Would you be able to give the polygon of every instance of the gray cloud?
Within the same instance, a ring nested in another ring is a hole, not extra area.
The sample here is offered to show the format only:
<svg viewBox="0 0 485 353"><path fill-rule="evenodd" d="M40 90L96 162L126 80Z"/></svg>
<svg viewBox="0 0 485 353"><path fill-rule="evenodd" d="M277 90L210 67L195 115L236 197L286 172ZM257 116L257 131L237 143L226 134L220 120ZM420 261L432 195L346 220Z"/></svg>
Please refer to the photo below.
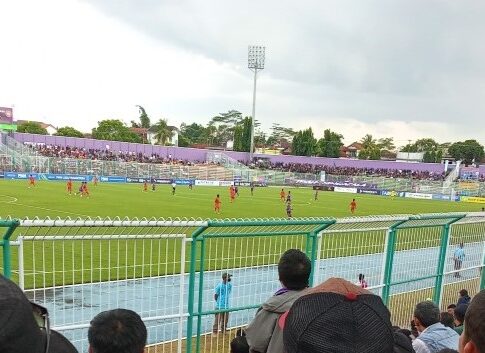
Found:
<svg viewBox="0 0 485 353"><path fill-rule="evenodd" d="M295 110L314 117L339 116L371 123L386 120L461 123L474 127L474 131L483 131L483 118L485 111L484 89L485 69L483 63L485 56L485 45L482 40L485 30L485 3L477 1L398 0L392 1L363 0L305 1L252 0L240 2L218 0L207 2L194 0L174 1L89 0L90 4L104 13L130 25L146 35L198 55L203 55L218 62L236 66L241 75L248 75L246 67L247 45L254 43L267 45L267 67L264 74L265 86L259 91L272 99L261 104L273 105L277 102L287 100L294 103L285 105L290 111ZM234 88L234 94L238 94L242 88Z"/></svg>

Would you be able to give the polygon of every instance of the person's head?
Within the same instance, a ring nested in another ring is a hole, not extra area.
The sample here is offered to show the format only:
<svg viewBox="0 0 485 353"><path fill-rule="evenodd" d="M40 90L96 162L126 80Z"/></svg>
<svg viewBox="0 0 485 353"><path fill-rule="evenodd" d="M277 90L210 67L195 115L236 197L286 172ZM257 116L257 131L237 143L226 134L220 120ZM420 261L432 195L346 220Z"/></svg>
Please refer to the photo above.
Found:
<svg viewBox="0 0 485 353"><path fill-rule="evenodd" d="M455 304L451 304L449 305L448 305L447 309L448 310L446 311L452 315L454 314L454 309L455 311L456 306Z"/></svg>
<svg viewBox="0 0 485 353"><path fill-rule="evenodd" d="M459 291L460 298L461 297L467 297L468 295L468 291L465 289L463 289Z"/></svg>
<svg viewBox="0 0 485 353"><path fill-rule="evenodd" d="M231 341L230 346L230 352L233 353L249 353L249 346L247 340L245 336L237 336Z"/></svg>
<svg viewBox="0 0 485 353"><path fill-rule="evenodd" d="M481 210L483 212L485 212L485 207L482 207Z"/></svg>
<svg viewBox="0 0 485 353"><path fill-rule="evenodd" d="M116 309L102 312L95 316L92 320L88 331L89 353L143 353L147 339L147 330L145 325L138 314L133 311L125 309Z"/></svg>
<svg viewBox="0 0 485 353"><path fill-rule="evenodd" d="M220 197L218 193L216 197L219 198Z"/></svg>
<svg viewBox="0 0 485 353"><path fill-rule="evenodd" d="M460 338L460 353L485 353L485 290L481 290L473 299L470 304L465 316L464 327L464 331Z"/></svg>
<svg viewBox="0 0 485 353"><path fill-rule="evenodd" d="M469 305L467 304L461 304L457 306L454 311L454 318L455 326L459 326L463 324L467 310Z"/></svg>
<svg viewBox="0 0 485 353"><path fill-rule="evenodd" d="M224 283L232 281L231 280L232 275L227 273L223 273L222 276L222 280Z"/></svg>
<svg viewBox="0 0 485 353"><path fill-rule="evenodd" d="M414 311L414 321L418 332L422 332L426 328L440 321L440 311L438 307L431 301L424 301L417 304Z"/></svg>
<svg viewBox="0 0 485 353"><path fill-rule="evenodd" d="M447 348L445 348L441 350L437 353L457 353L459 352L453 349Z"/></svg>
<svg viewBox="0 0 485 353"><path fill-rule="evenodd" d="M395 332L390 321L390 314L380 297L360 287L340 278L332 278L315 287L305 291L303 296L296 300L289 311L280 317L278 324L283 331L284 345L287 353L348 352L348 353L361 352L385 353L392 352L395 346ZM405 344L411 346L411 342L407 338L402 337Z"/></svg>
<svg viewBox="0 0 485 353"><path fill-rule="evenodd" d="M464 243L462 242L460 242L459 247L462 248L464 247Z"/></svg>
<svg viewBox="0 0 485 353"><path fill-rule="evenodd" d="M443 325L448 327L453 328L455 327L454 322L454 316L451 314L447 312L441 312L440 315L440 321Z"/></svg>
<svg viewBox="0 0 485 353"><path fill-rule="evenodd" d="M359 281L363 281L365 276L363 275L365 274L359 274L358 279L359 277Z"/></svg>
<svg viewBox="0 0 485 353"><path fill-rule="evenodd" d="M311 263L308 257L302 252L296 249L288 249L281 257L278 264L278 271L279 279L283 286L291 290L301 290L308 287L311 270Z"/></svg>
<svg viewBox="0 0 485 353"><path fill-rule="evenodd" d="M12 353L45 353L47 348L49 353L77 353L75 347L63 336L56 331L50 330L50 326L48 322L48 313L46 309L30 302L20 288L14 283L8 279L0 275L0 351Z"/></svg>
<svg viewBox="0 0 485 353"><path fill-rule="evenodd" d="M352 199L353 202L355 202L355 199Z"/></svg>

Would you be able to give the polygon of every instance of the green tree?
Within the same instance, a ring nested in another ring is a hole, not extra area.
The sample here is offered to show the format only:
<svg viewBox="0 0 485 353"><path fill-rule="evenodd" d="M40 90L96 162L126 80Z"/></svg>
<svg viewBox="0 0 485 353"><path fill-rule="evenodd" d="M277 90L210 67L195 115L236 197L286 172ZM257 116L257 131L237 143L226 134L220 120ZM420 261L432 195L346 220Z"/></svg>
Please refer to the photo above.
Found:
<svg viewBox="0 0 485 353"><path fill-rule="evenodd" d="M208 138L210 134L208 128L207 128L200 124L194 123L187 125L182 123L180 127L179 140L179 147L180 145L180 137L183 137L189 144L203 144L208 143Z"/></svg>
<svg viewBox="0 0 485 353"><path fill-rule="evenodd" d="M293 140L292 147L292 151L294 155L305 156L312 156L317 154L318 148L318 144L316 138L315 139L311 127L307 129L299 131L294 135Z"/></svg>
<svg viewBox="0 0 485 353"><path fill-rule="evenodd" d="M378 146L380 150L386 150L391 151L395 149L394 141L392 137L388 137L390 138L382 138L378 140L377 145Z"/></svg>
<svg viewBox="0 0 485 353"><path fill-rule="evenodd" d="M360 159L364 159L379 160L381 156L381 149L377 142L373 137L372 135L368 134L366 134L361 140L361 141L363 148L359 153L358 158Z"/></svg>
<svg viewBox="0 0 485 353"><path fill-rule="evenodd" d="M484 147L475 140L465 140L467 141L453 143L449 148L448 153L456 160L460 160L467 165L472 163L481 161L485 156Z"/></svg>
<svg viewBox="0 0 485 353"><path fill-rule="evenodd" d="M251 136L252 122L252 118L250 117L245 117L242 123L243 128L242 139L242 151L247 152L249 152L251 147Z"/></svg>
<svg viewBox="0 0 485 353"><path fill-rule="evenodd" d="M343 135L337 133L330 130L329 128L324 131L324 136L318 141L318 145L319 155L324 157L328 157L337 158L340 156L340 149L343 145L342 138L343 140Z"/></svg>
<svg viewBox="0 0 485 353"><path fill-rule="evenodd" d="M179 134L178 141L178 146L181 147L189 147L190 145L190 141L186 138L188 137Z"/></svg>
<svg viewBox="0 0 485 353"><path fill-rule="evenodd" d="M66 126L67 127L62 127L58 129L56 133L53 135L58 136L74 137L83 138L84 136L84 134L76 129L72 127Z"/></svg>
<svg viewBox="0 0 485 353"><path fill-rule="evenodd" d="M141 138L137 134L129 130L129 128L121 121L117 119L109 119L98 122L98 127L92 129L92 136L94 139L107 140L128 142L141 143Z"/></svg>
<svg viewBox="0 0 485 353"><path fill-rule="evenodd" d="M430 138L422 138L424 139L419 139L414 143L416 147L416 151L419 152L423 152L437 150L439 146L439 145L434 139Z"/></svg>
<svg viewBox="0 0 485 353"><path fill-rule="evenodd" d="M46 129L42 127L39 123L33 122L26 122L22 124L17 126L17 132L26 133L38 134L43 135L47 135L48 133Z"/></svg>
<svg viewBox="0 0 485 353"><path fill-rule="evenodd" d="M296 133L293 129L284 127L277 123L273 123L271 130L271 134L268 138L266 142L267 146L272 146L280 143L281 140L284 139L288 141L292 140L292 139L296 134Z"/></svg>
<svg viewBox="0 0 485 353"><path fill-rule="evenodd" d="M154 125L156 128L156 133L155 135L156 143L160 145L166 145L170 140L173 137L174 133L168 126L167 121L166 119L161 119Z"/></svg>
<svg viewBox="0 0 485 353"><path fill-rule="evenodd" d="M145 110L142 106L138 105L137 105L140 114L139 119L140 122L139 123L132 120L131 122L131 126L135 128L145 128L147 129L151 127L150 120L150 119Z"/></svg>

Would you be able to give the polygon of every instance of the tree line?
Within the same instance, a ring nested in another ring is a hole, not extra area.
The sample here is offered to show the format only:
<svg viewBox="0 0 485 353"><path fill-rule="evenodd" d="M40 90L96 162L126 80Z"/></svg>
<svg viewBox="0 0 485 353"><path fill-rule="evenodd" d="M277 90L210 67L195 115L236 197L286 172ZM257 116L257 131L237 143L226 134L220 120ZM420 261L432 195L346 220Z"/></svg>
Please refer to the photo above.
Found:
<svg viewBox="0 0 485 353"><path fill-rule="evenodd" d="M246 116L236 110L230 110L213 117L206 125L195 123L188 124L182 123L179 130L178 146L183 147L193 146L226 147L231 140L233 151L249 152L250 148L252 117ZM323 137L319 139L315 138L311 127L297 131L274 122L269 133L263 132L260 128L260 124L256 119L255 124L254 143L256 148L275 148L288 149L292 155L305 156L315 156L340 158L344 135L329 129L323 130ZM132 120L130 126L118 119L108 119L98 122L98 126L92 129L91 137L97 139L141 143L149 143L147 136L136 132L132 128L150 129L154 134L155 142L162 145L168 145L174 134L173 129L167 125L167 119L159 119L154 125L143 106L137 106L139 110L138 121ZM440 162L444 156L448 155L467 164L481 161L485 156L484 147L474 139L456 142L439 143L431 138L422 138L404 146L400 151L412 153L423 153L423 162ZM357 158L362 159L377 160L388 157L396 148L393 137L377 139L367 133L359 142L361 146ZM36 122L27 122L18 126L17 131L38 134L47 134L47 131ZM70 126L58 128L56 136L87 137L83 133Z"/></svg>

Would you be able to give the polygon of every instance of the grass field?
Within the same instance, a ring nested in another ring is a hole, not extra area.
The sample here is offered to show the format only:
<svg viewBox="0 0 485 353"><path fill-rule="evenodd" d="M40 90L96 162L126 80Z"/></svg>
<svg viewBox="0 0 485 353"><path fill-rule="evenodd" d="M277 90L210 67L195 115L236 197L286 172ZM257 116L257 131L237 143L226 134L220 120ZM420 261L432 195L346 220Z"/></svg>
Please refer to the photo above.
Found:
<svg viewBox="0 0 485 353"><path fill-rule="evenodd" d="M248 188L240 188L240 195L234 204L230 204L228 189L213 187L195 187L190 191L187 186L178 186L175 197L171 195L171 187L166 185L158 186L155 192L143 192L140 184L100 184L96 187L90 185L91 196L89 199L67 194L65 182L38 182L35 188L28 189L26 181L0 180L0 218L8 216L19 218L32 217L100 217L165 217L237 218L286 217L285 206L279 199L279 188L256 188L252 197ZM308 188L284 188L293 194L293 217L341 217L350 215L348 204L354 196L358 202L356 216L389 214L446 212L459 211L477 211L481 209L475 204L396 198L368 195L357 195L329 192L320 192L318 201L313 201L313 191ZM213 211L213 201L218 192L222 197L222 212L217 216ZM73 188L77 190L79 183L75 183Z"/></svg>

